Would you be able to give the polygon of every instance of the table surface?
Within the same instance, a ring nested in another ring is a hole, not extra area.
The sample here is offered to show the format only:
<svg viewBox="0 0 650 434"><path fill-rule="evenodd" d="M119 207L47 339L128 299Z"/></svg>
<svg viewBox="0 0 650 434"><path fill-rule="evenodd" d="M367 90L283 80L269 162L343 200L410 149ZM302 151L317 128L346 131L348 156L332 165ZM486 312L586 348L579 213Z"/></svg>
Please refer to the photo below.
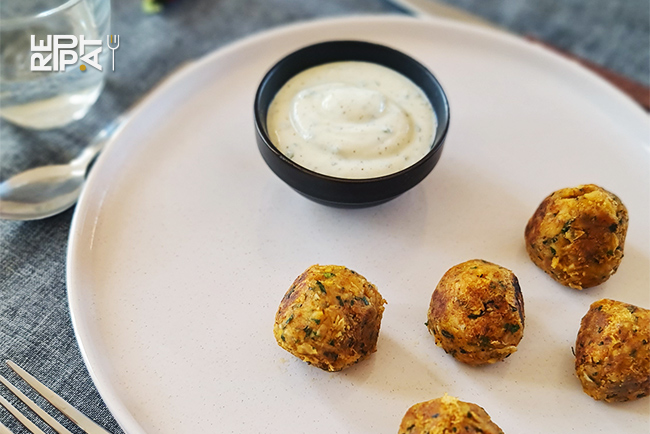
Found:
<svg viewBox="0 0 650 434"><path fill-rule="evenodd" d="M120 34L122 44L116 55L116 72L107 71L106 90L85 118L64 128L45 132L29 131L0 120L0 181L29 167L66 162L75 156L94 133L130 106L143 94L184 61L198 58L233 41L256 32L296 21L355 14L403 14L401 10L382 0L245 0L233 1L195 0L177 0L160 14L148 15L142 13L139 0L113 0L112 34ZM43 221L19 222L0 221L0 358L17 362L79 409L114 433L122 432L106 408L94 387L84 364L72 329L66 296L65 263L67 240L73 209ZM594 62L646 85L650 84L650 3L646 0L445 0L450 4L456 5L522 35L531 36ZM2 409L0 421L16 433L27 431ZM19 382L5 365L0 368L0 374ZM14 401L5 390L2 394Z"/></svg>

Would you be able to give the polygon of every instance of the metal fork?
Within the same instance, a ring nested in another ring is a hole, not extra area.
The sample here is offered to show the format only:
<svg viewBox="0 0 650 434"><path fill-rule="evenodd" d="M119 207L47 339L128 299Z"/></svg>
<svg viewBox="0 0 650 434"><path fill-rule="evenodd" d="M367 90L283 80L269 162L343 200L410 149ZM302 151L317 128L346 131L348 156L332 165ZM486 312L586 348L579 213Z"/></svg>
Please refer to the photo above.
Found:
<svg viewBox="0 0 650 434"><path fill-rule="evenodd" d="M6 360L7 365L26 382L74 423L88 434L111 434L106 430L98 425L79 411L73 407L61 397L49 389L20 367L10 360ZM12 392L36 414L59 434L73 434L58 422L0 374L0 382ZM46 434L4 398L0 395L0 404L4 407L30 431L35 434ZM11 434L10 430L0 423L0 434Z"/></svg>

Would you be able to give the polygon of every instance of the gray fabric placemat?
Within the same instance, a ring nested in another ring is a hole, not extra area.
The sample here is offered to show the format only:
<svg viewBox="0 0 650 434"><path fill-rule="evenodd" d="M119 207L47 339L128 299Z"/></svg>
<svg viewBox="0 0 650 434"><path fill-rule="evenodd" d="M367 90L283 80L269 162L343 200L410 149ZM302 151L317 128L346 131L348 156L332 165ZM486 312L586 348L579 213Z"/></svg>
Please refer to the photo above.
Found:
<svg viewBox="0 0 650 434"><path fill-rule="evenodd" d="M446 3L463 8L491 21L496 22L516 33L534 37L573 54L615 71L646 85L650 85L650 1L644 0L460 0L442 0Z"/></svg>
<svg viewBox="0 0 650 434"><path fill-rule="evenodd" d="M282 24L319 17L366 13L401 13L388 2L379 0L178 0L157 16L142 14L139 0L113 0L112 34L120 34L121 46L116 55L116 72L108 72L105 90L86 118L61 129L45 132L29 131L0 120L0 180L33 166L65 162L74 157L95 132L133 104L137 99L182 62L199 57L241 37ZM65 269L67 238L73 211L68 211L43 221L19 222L0 221L0 358L14 360L85 413L114 433L122 432L102 402L88 375L72 330L66 296ZM647 84L650 47L649 21L650 7L647 0L445 0L498 23L522 35L531 35ZM16 432L27 432L5 411L0 409L0 421ZM18 383L17 377L4 364L0 369L1 374ZM16 402L3 387L2 395Z"/></svg>

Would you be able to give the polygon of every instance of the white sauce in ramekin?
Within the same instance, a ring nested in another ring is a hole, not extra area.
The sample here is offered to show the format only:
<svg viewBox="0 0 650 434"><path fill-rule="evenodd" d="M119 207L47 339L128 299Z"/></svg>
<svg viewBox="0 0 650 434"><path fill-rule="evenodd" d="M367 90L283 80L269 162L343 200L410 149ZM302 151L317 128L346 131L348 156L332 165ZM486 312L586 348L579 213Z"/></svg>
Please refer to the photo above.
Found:
<svg viewBox="0 0 650 434"><path fill-rule="evenodd" d="M286 156L301 166L322 174L342 178L369 178L382 176L397 172L417 162L428 153L432 145L437 123L434 111L424 92L410 80L396 71L374 63L350 61L320 65L303 71L292 78L279 90L269 107L267 125L271 141Z"/></svg>

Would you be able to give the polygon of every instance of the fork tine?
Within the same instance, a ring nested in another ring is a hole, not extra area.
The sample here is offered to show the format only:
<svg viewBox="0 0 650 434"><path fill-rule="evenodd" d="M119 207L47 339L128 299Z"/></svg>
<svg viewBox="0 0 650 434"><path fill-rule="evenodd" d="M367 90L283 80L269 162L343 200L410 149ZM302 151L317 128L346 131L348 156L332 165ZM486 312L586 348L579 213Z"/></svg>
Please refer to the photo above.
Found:
<svg viewBox="0 0 650 434"><path fill-rule="evenodd" d="M0 382L6 387L24 403L35 413L58 433L61 434L73 434L63 426L51 416L43 410L23 393L18 389L4 377L0 374Z"/></svg>
<svg viewBox="0 0 650 434"><path fill-rule="evenodd" d="M7 427L0 422L0 434L13 434Z"/></svg>
<svg viewBox="0 0 650 434"><path fill-rule="evenodd" d="M7 365L32 387L55 407L88 434L111 434L106 430L87 417L54 392L48 388L26 371L10 360L6 360Z"/></svg>
<svg viewBox="0 0 650 434"><path fill-rule="evenodd" d="M12 415L30 431L34 434L45 434L41 429L28 419L2 396L0 396L0 405L4 406Z"/></svg>

